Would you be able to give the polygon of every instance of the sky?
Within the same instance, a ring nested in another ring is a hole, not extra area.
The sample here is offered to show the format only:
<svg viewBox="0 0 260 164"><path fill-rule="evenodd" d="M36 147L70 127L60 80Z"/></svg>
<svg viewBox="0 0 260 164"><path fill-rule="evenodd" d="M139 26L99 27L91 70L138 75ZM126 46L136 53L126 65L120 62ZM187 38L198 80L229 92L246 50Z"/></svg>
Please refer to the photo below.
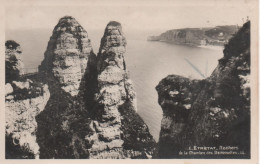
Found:
<svg viewBox="0 0 260 164"><path fill-rule="evenodd" d="M73 16L86 30L91 29L104 29L107 23L112 20L119 21L125 30L146 30L163 31L171 29L194 27L210 27L220 25L242 25L242 18L246 19L246 17L251 15L251 8L243 1L236 1L238 2L231 5L227 3L200 3L200 1L193 1L194 3L178 3L173 3L173 1L160 1L163 3L150 3L147 1L148 3L132 3L119 5L103 4L98 4L92 5L88 4L79 6L47 5L42 6L36 5L25 6L27 5L17 6L13 5L6 8L6 30L43 29L53 29L60 18L66 15Z"/></svg>

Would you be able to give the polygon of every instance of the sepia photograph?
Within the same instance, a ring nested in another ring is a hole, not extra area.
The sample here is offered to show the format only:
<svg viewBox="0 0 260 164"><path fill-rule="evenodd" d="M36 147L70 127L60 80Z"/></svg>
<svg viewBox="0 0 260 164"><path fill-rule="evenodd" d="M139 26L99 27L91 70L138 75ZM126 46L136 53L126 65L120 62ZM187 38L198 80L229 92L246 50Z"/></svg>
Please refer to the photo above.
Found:
<svg viewBox="0 0 260 164"><path fill-rule="evenodd" d="M81 3L70 5L59 3L23 3L5 6L4 36L5 65L0 77L4 79L3 126L5 131L3 137L4 160L23 159L103 159L224 159L244 159L245 163L257 158L258 140L258 96L257 92L258 44L257 40L252 41L258 34L258 10L258 0L220 1L179 1L135 1L131 2L114 0L105 2Z"/></svg>

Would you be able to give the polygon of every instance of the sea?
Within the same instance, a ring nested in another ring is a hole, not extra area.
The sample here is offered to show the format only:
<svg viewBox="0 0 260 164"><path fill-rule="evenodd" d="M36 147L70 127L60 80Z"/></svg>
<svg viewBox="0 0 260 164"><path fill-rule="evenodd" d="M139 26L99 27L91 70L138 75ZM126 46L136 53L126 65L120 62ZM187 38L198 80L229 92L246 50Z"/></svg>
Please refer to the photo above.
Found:
<svg viewBox="0 0 260 164"><path fill-rule="evenodd" d="M160 128L163 112L162 114L162 109L158 103L158 95L155 89L159 82L168 75L174 74L195 79L202 79L210 76L213 71L216 67L220 58L223 57L223 47L214 48L200 47L195 47L183 45L178 45L162 42L147 41L148 34L149 36L159 32L157 31L132 30L134 31L125 31L127 42L125 57L126 66L130 74L130 77L133 82L137 97L137 112L148 126L151 134L157 142L159 139ZM32 69L37 68L43 59L45 50L46 50L49 39L52 34L52 29L15 30L10 30L6 29L6 40L14 40L20 44L23 50L22 58L24 62L25 68ZM100 45L100 40L104 33L104 30L88 30L88 35L91 40L94 51L94 53L97 53Z"/></svg>

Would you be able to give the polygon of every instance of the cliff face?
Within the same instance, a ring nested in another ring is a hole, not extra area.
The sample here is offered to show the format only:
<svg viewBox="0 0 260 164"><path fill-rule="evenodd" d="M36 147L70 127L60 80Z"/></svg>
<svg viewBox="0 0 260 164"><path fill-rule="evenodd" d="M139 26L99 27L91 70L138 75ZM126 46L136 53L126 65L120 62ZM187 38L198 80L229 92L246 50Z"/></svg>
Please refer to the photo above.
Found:
<svg viewBox="0 0 260 164"><path fill-rule="evenodd" d="M6 128L5 132L6 142L6 158L39 158L39 146L36 140L36 133L38 125L37 126L36 117L44 108L49 98L50 94L48 88L46 84L39 83L24 77L23 79L20 75L22 71L23 65L21 58L21 50L20 45L13 41L7 41L6 44L6 79L5 92L5 116Z"/></svg>
<svg viewBox="0 0 260 164"><path fill-rule="evenodd" d="M228 39L230 39L235 32L237 31L237 27L235 26L216 26L218 27L210 28L191 28L179 29L169 30L165 32L158 36L150 36L147 40L154 41L164 41L176 44L197 45L224 45Z"/></svg>
<svg viewBox="0 0 260 164"><path fill-rule="evenodd" d="M86 31L74 18L69 16L64 16L66 17L61 18L58 23L54 29L48 45L47 49L45 53L45 57L39 69L41 71L46 72L54 76L59 82L63 90L73 96L78 94L82 78L85 74L87 67L88 62L93 59L89 56L94 56L91 44Z"/></svg>
<svg viewBox="0 0 260 164"><path fill-rule="evenodd" d="M224 57L220 59L217 67L209 78L202 80L191 80L187 78L175 75L170 75L161 81L156 88L159 96L158 101L163 110L163 117L160 134L158 156L160 158L217 158L250 158L250 89L249 85L250 65L250 22L247 22L229 42L225 47L224 51ZM178 154L181 151L194 151L193 146L205 146L216 147L216 151L221 151L220 146L231 146L238 147L239 151L242 151L246 154L227 155L207 155L207 156L191 154L187 156Z"/></svg>
<svg viewBox="0 0 260 164"><path fill-rule="evenodd" d="M14 41L10 40L7 40L5 44L5 65L6 63L5 70L6 82L10 82L14 80L17 80L23 73L24 64L23 63L21 59L22 51L22 50L19 44Z"/></svg>
<svg viewBox="0 0 260 164"><path fill-rule="evenodd" d="M203 41L203 31L202 31L198 29L190 29L186 30L185 29L181 30L173 30L167 31L167 32L160 35L160 40L171 42L179 44L189 44L200 45L201 41L202 39Z"/></svg>

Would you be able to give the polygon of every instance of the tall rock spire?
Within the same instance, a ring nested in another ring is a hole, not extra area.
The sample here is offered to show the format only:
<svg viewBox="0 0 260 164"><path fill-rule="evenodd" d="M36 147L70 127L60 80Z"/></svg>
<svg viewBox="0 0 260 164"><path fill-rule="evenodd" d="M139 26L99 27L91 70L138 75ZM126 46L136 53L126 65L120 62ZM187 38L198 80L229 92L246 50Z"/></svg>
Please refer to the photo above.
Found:
<svg viewBox="0 0 260 164"><path fill-rule="evenodd" d="M89 158L149 158L148 156L152 154L151 148L148 146L153 146L154 141L142 119L136 113L136 107L135 92L131 81L128 76L124 59L124 54L126 50L126 40L123 34L121 24L112 20L106 27L103 38L101 39L101 43L97 59L97 82L98 84L95 96L95 103L96 105L92 112L93 117L90 126L93 132L85 138L92 144L89 150ZM130 131L129 129L134 129L134 131ZM141 145L134 147L137 144Z"/></svg>
<svg viewBox="0 0 260 164"><path fill-rule="evenodd" d="M58 24L55 26L46 51L44 60L39 68L41 81L47 82L50 92L50 98L46 106L44 111L37 116L38 128L37 135L37 139L40 149L40 158L87 158L88 155L85 151L84 137L88 132L88 121L89 117L88 110L92 108L94 91L96 84L96 56L93 52L87 32L83 28L73 17L65 16L59 20ZM78 145L79 142L83 144Z"/></svg>
<svg viewBox="0 0 260 164"><path fill-rule="evenodd" d="M49 41L47 49L45 53L45 57L39 69L42 72L51 73L58 80L61 85L61 88L66 92L73 96L78 94L81 81L85 73L90 55L93 55L93 51L90 40L88 37L87 31L71 16L66 16L61 18L56 26L53 31L53 33Z"/></svg>
<svg viewBox="0 0 260 164"><path fill-rule="evenodd" d="M98 86L100 91L106 91L107 87L112 88L111 93L107 95L109 97L102 97L106 100L114 98L110 96L110 94L114 95L120 93L120 100L115 104L119 105L126 100L131 101L132 104L135 110L137 110L136 105L135 93L133 88L132 81L129 79L124 58L124 54L126 50L126 40L123 34L121 24L112 20L108 24L105 30L104 35L101 40L101 43L97 59L98 82ZM107 103L107 102L102 101L102 104ZM121 88L113 88L118 86ZM99 98L98 94L97 95Z"/></svg>

